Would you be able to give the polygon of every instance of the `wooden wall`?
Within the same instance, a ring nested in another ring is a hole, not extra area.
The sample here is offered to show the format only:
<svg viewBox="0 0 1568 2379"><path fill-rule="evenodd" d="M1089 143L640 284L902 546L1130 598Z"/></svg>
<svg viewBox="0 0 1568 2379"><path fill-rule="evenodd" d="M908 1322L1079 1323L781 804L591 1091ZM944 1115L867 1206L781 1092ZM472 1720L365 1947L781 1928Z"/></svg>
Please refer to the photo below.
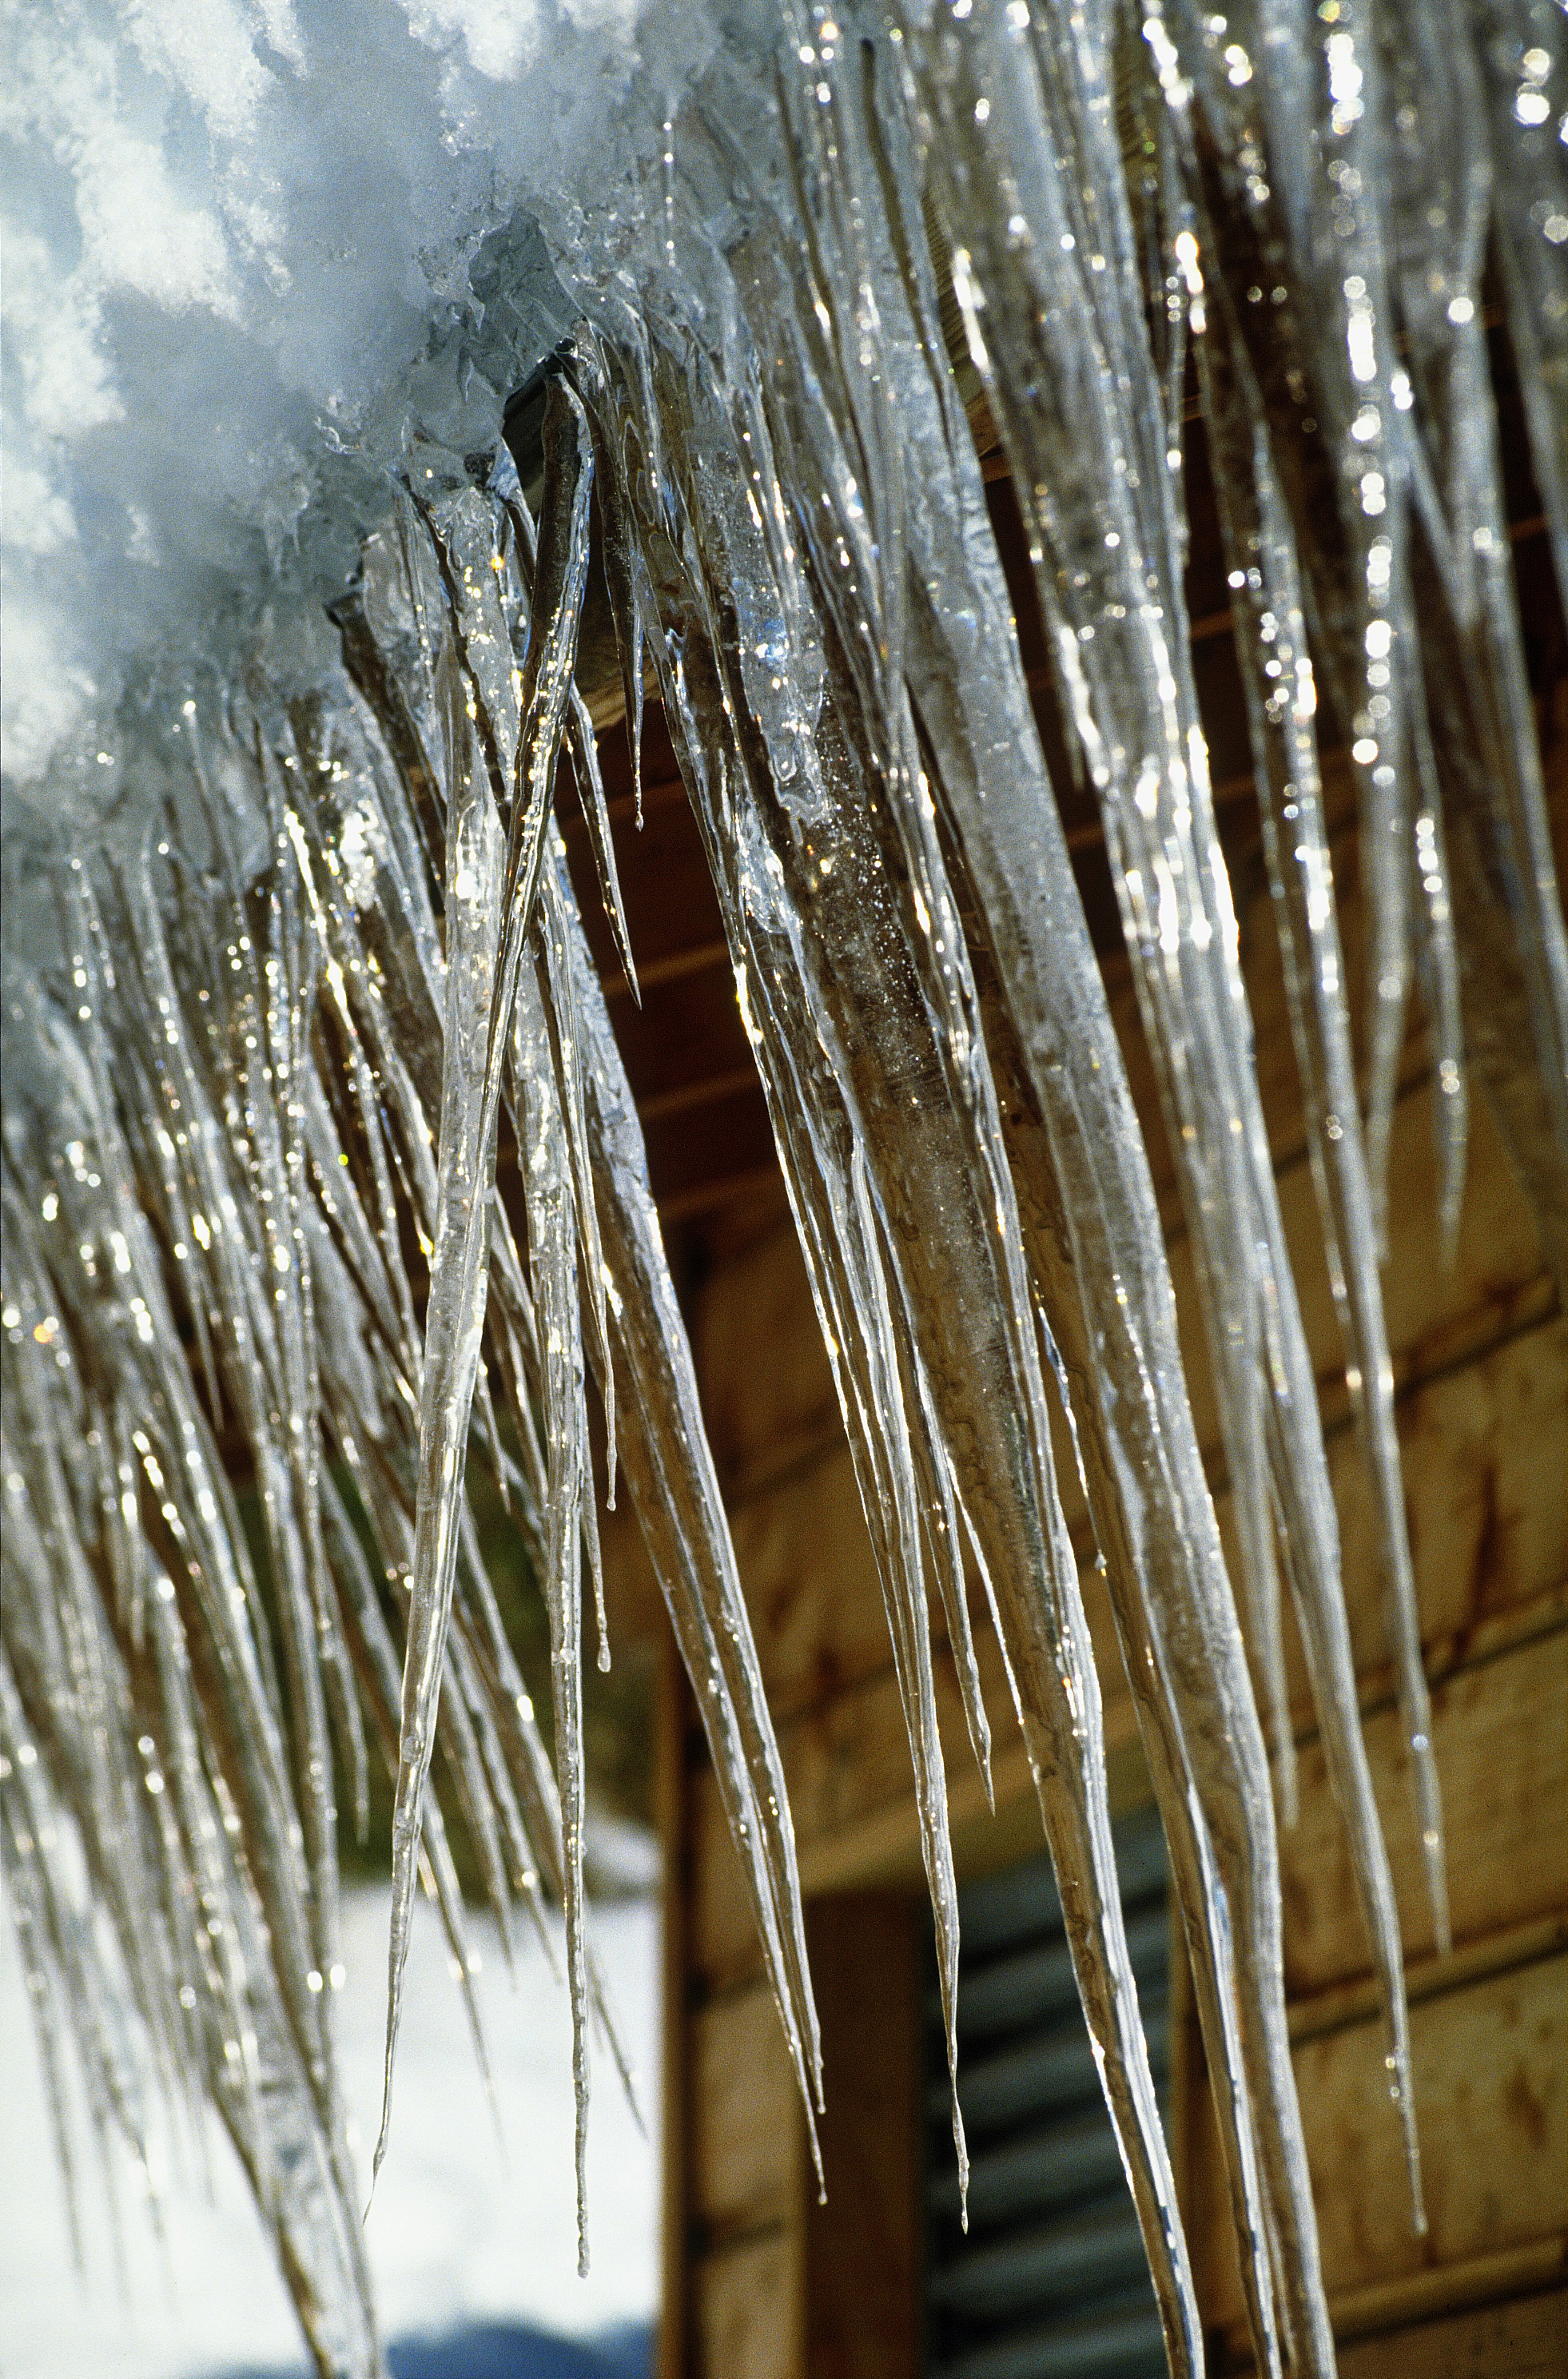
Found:
<svg viewBox="0 0 1568 2379"><path fill-rule="evenodd" d="M1302 1817L1284 1848L1288 1993L1329 2288L1347 2379L1568 2372L1568 1336L1529 1221L1485 1111L1477 1111L1457 1261L1439 1265L1426 1051L1411 1037L1393 1142L1393 1240L1385 1288L1422 1625L1446 1810L1455 1952L1432 1958L1374 1586L1369 1517L1318 1235L1266 888L1244 855L1236 883L1268 1117L1329 1436L1368 1744L1397 1874L1410 1974L1417 2104L1430 2230L1411 2235L1362 1935L1294 1641L1291 1675L1301 1760ZM908 1757L881 1603L831 1383L780 1189L752 1190L708 1229L709 1269L691 1309L700 1375L791 1792L827 2048L829 2213L820 2216L792 2087L700 1736L678 1684L667 1692L661 1791L669 1867L668 2179L664 2379L899 2378L917 2370L918 1860ZM1177 2011L1174 2142L1216 2370L1247 2367L1196 2028ZM960 1874L1034 1850L1038 1826L994 1649L981 1654L996 1737L997 1817L985 1816L945 1647L937 1664ZM1120 955L1105 970L1152 1148L1184 1322L1192 1326L1189 1261ZM1093 1607L1116 1798L1127 1807L1147 1793L1125 1682L1104 1607ZM1360 976L1353 839L1339 782L1332 783L1353 997ZM1227 1495L1196 1327L1188 1328L1194 1400L1223 1523ZM1085 1514L1068 1512L1087 1554Z"/></svg>

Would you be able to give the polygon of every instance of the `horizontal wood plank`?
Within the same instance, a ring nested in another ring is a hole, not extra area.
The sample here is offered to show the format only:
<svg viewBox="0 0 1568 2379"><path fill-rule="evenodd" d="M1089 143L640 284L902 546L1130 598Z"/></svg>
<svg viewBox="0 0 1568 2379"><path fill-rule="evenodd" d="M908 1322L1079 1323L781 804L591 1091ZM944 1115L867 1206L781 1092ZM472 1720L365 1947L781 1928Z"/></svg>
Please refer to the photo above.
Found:
<svg viewBox="0 0 1568 2379"><path fill-rule="evenodd" d="M1531 2247L1482 2257L1407 2281L1345 2296L1332 2308L1340 2379L1562 2379L1568 2365L1568 2239L1548 2239ZM1235 2330L1222 2342L1210 2338L1209 2379L1243 2379L1257 2369L1248 2337Z"/></svg>
<svg viewBox="0 0 1568 2379"><path fill-rule="evenodd" d="M1518 2250L1548 2252L1568 2224L1568 1958L1560 1955L1418 2003L1412 2011L1412 2052L1429 2230L1420 2240L1411 2230L1401 2132L1384 2089L1381 2030L1370 2022L1300 2043L1295 2062L1319 2218L1324 2280L1332 2301L1346 2300ZM1239 2328L1242 2313L1233 2247L1224 2220L1211 2122L1205 2125L1189 2214L1207 2320Z"/></svg>
<svg viewBox="0 0 1568 2379"><path fill-rule="evenodd" d="M1561 1630L1453 1674L1433 1694L1433 1738L1444 1800L1450 1899L1455 1943L1468 1943L1568 1908L1568 1636ZM1370 1968L1355 1895L1346 1836L1329 1788L1321 1745L1314 1742L1300 1756L1300 1817L1281 1839L1287 1992L1294 1999L1324 1990ZM1407 1955L1430 1948L1429 1920L1398 1713L1387 1707L1368 1719L1363 1730L1393 1873Z"/></svg>
<svg viewBox="0 0 1568 2379"><path fill-rule="evenodd" d="M1405 1490L1423 1641L1430 1652L1459 1645L1485 1622L1533 1601L1568 1579L1568 1323L1560 1316L1512 1339L1478 1362L1439 1376L1403 1400L1399 1415ZM1331 1446L1331 1467L1340 1515L1345 1576L1356 1582L1376 1578L1375 1536L1369 1491L1353 1437L1346 1431ZM1348 1596L1357 1674L1373 1673L1384 1656L1375 1595L1363 1590Z"/></svg>
<svg viewBox="0 0 1568 2379"><path fill-rule="evenodd" d="M1568 1582L1568 1496L1557 1483L1568 1478L1568 1323L1556 1315L1512 1337L1484 1356L1406 1392L1396 1407L1404 1485L1422 1641L1429 1671L1446 1670L1463 1660L1471 1643ZM1393 1688L1380 1591L1375 1517L1368 1476L1355 1431L1345 1427L1329 1439L1329 1467L1340 1524L1342 1569L1355 1664L1363 1703L1383 1698ZM1298 1729L1314 1723L1309 1685L1293 1620L1286 1618L1286 1685ZM1229 1488L1215 1495L1216 1509L1233 1577L1238 1574Z"/></svg>
<svg viewBox="0 0 1568 2379"><path fill-rule="evenodd" d="M1474 2310L1341 2346L1338 2357L1339 2379L1562 2379L1568 2369L1568 2291L1555 2290Z"/></svg>
<svg viewBox="0 0 1568 2379"><path fill-rule="evenodd" d="M1394 1223L1381 1281L1389 1351L1397 1394L1478 1355L1552 1310L1555 1301L1534 1223L1484 1105L1472 1118L1465 1191L1453 1263L1444 1265L1437 1251L1438 1182L1428 1079L1422 1079L1406 1087L1394 1110L1389 1165ZM1311 1168L1303 1153L1277 1176L1281 1211L1325 1431L1332 1432L1349 1423L1353 1412L1345 1380L1347 1354L1330 1280ZM1213 1476L1224 1470L1219 1424L1198 1301L1190 1241L1180 1228L1170 1238L1170 1254L1195 1424Z"/></svg>

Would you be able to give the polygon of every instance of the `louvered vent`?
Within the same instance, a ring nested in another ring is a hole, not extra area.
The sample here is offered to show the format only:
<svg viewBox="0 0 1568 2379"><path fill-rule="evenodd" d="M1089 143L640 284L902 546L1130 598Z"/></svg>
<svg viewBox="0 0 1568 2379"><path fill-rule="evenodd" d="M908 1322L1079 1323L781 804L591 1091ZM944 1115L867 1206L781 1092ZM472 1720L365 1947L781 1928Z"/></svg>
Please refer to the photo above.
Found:
<svg viewBox="0 0 1568 2379"><path fill-rule="evenodd" d="M1162 2379L1167 2366L1133 2209L1080 2013L1050 1862L1043 1856L976 1882L960 1892L959 2087L971 2163L968 2238L959 2228L946 2061L934 1968L927 1995L927 2368L932 2379ZM1155 2078L1163 2093L1168 2066L1168 1919L1165 1853L1158 1817L1151 1808L1116 1829L1128 1935Z"/></svg>

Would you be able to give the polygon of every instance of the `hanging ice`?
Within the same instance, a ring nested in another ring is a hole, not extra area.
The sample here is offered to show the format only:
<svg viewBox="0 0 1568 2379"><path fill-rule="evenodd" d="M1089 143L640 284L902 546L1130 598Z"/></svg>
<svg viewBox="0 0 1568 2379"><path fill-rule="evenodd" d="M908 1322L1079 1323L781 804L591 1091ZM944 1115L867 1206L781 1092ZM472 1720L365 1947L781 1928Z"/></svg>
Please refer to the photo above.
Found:
<svg viewBox="0 0 1568 2379"><path fill-rule="evenodd" d="M1122 1931L1106 1810L1098 1684L1050 1453L1043 1316L1070 1414L1167 1834L1226 2153L1241 2266L1261 2367L1333 2367L1285 2023L1274 1805L1289 1813L1292 1713L1286 1706L1278 1569L1296 1608L1345 1817L1412 2142L1400 1941L1360 1737L1323 1442L1289 1272L1186 637L1179 410L1188 318L1218 494L1318 1198L1372 1484L1393 1656L1440 1940L1441 1826L1394 1429L1376 1245L1388 1124L1418 981L1452 1233L1462 1181L1467 1062L1501 1122L1555 1269L1568 1267L1568 969L1502 519L1479 286L1493 235L1558 567L1568 584L1560 422L1568 209L1546 126L1562 42L1548 6L654 12L592 169L511 127L513 165L453 182L480 228L525 199L555 259L549 302L511 281L518 220L453 251L420 361L362 409L357 444L326 404L313 496L246 565L259 574L199 656L176 637L106 725L103 765L127 790L121 814L53 855L56 925L42 960L7 949L0 1842L48 2069L74 2038L97 2131L141 2151L150 2090L204 2095L228 2125L272 2229L320 2368L379 2368L331 2027L339 1828L368 1807L371 1760L396 1779L388 2113L401 1973L416 1878L437 1897L482 2048L449 1820L470 1844L502 1937L561 1909L579 2086L579 2191L590 2029L619 2060L584 1914L581 1638L618 1469L639 1514L708 1736L809 2123L820 2056L781 1767L644 1164L641 1135L551 818L564 743L618 956L636 984L591 719L573 677L595 523L635 767L649 659L718 892L886 1595L952 2053L956 1910L931 1618L955 1660L971 1748L988 1774L975 1628L997 1627L1176 2371L1201 2361L1197 2311ZM1044 769L978 468L940 330L945 275L1031 534L1063 710L1098 797L1149 1043L1177 1160L1234 1498L1260 1728L1176 1346L1150 1171ZM481 1558L464 1489L470 1462L504 1494L549 1607L558 1767L553 1774ZM1363 1102L1326 836L1316 718L1343 731L1357 775L1373 958ZM546 465L536 517L498 443L501 399L542 368ZM255 1473L263 1560L252 1560L226 1463ZM594 1477L588 1399L607 1424L609 1477ZM497 1149L516 1150L524 1194L497 1190Z"/></svg>

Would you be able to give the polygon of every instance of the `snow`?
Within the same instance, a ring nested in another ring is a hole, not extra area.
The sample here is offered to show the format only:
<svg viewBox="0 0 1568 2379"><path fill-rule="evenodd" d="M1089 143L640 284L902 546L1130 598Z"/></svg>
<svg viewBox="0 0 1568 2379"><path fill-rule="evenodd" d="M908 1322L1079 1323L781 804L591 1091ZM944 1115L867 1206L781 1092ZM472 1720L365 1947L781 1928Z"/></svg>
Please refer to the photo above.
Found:
<svg viewBox="0 0 1568 2379"><path fill-rule="evenodd" d="M386 505L385 474L419 422L464 416L471 444L494 442L501 403L560 333L561 296L540 256L512 294L523 313L504 386L467 377L460 355L469 264L486 235L505 230L533 188L602 174L614 101L639 61L635 0L22 0L6 14L0 206L5 255L3 598L7 652L3 721L6 779L14 793L109 715L127 675L156 655L213 649L253 627L260 603L306 598L353 554L335 530Z"/></svg>
<svg viewBox="0 0 1568 2379"><path fill-rule="evenodd" d="M421 1905L413 1928L393 2137L365 2228L384 2336L439 2331L464 2320L517 2318L576 2337L654 2316L657 2288L658 2059L657 1904L645 1896L604 1903L591 1927L637 2075L647 2134L639 2130L601 2059L589 2128L590 2276L579 2281L571 2174L573 2119L570 2011L564 1992L535 1942L522 1942L514 1987L488 1936L483 2003L505 2151L497 2140L437 1918ZM236 2365L301 2369L298 2325L252 2199L226 2141L211 2124L212 2197L189 2168L168 2169L162 2248L117 2151L130 2301L120 2297L98 2178L87 2158L88 2273L74 2270L15 1938L8 1920L0 1924L0 2104L6 2109L0 2170L0 2372L6 2379L188 2379ZM344 1908L345 1983L336 2001L343 2069L365 2196L380 2100L389 1893L378 1886L348 1893Z"/></svg>

